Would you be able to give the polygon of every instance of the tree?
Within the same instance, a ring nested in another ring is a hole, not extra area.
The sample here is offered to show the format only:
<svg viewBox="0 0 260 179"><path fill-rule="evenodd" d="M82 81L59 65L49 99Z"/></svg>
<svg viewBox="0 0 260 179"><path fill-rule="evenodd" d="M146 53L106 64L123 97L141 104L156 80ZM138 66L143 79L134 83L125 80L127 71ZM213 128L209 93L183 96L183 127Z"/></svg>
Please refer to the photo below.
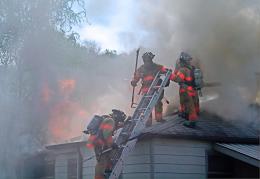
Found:
<svg viewBox="0 0 260 179"><path fill-rule="evenodd" d="M16 0L1 0L0 5L0 48L1 53L0 55L1 63L4 64L13 63L15 56L13 55L18 53L13 53L14 49L18 49L22 47L25 39L32 35L37 33L46 31L50 29L54 29L63 32L64 34L69 33L74 34L71 27L79 25L87 20L86 17L86 12L84 2L84 0L22 0L24 1Z"/></svg>
<svg viewBox="0 0 260 179"><path fill-rule="evenodd" d="M84 0L0 0L0 82L1 86L0 91L0 111L1 115L0 126L0 145L2 146L0 150L0 178L15 178L14 168L16 159L20 157L24 151L34 152L39 143L43 144L46 140L46 134L42 131L46 130L46 122L48 116L44 113L49 109L42 109L39 101L41 93L41 88L43 81L47 78L55 81L54 72L51 68L55 69L59 64L61 60L65 60L71 56L67 57L60 52L67 51L73 52L81 46L75 45L78 36L73 32L72 27L79 25L86 21L86 12L84 6ZM38 142L28 144L24 141L36 141Z"/></svg>

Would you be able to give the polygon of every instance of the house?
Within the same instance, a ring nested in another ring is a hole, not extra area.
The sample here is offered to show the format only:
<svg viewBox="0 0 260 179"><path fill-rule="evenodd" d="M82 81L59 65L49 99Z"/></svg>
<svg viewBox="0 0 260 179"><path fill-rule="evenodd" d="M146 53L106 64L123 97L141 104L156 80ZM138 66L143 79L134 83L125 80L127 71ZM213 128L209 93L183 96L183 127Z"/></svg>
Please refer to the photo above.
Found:
<svg viewBox="0 0 260 179"><path fill-rule="evenodd" d="M168 116L166 122L156 124L149 128L145 129L143 137L138 142L135 149L128 158L125 164L121 179L171 179L192 178L196 179L211 178L258 178L259 174L260 160L259 131L240 122L232 122L207 113L203 113L195 129L182 126L183 120L176 116ZM72 142L45 146L52 153L54 172L52 177L56 179L93 179L94 173L95 157L88 161L84 160L93 155L93 151L88 150L85 146L86 142L82 140Z"/></svg>

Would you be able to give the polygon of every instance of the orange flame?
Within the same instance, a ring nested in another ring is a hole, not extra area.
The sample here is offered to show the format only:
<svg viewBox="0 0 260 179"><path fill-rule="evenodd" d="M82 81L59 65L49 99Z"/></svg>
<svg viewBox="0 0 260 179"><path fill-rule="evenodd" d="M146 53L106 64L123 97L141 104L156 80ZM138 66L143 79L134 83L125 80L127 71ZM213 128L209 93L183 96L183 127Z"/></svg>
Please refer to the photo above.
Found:
<svg viewBox="0 0 260 179"><path fill-rule="evenodd" d="M71 100L70 97L74 91L74 90L76 86L76 81L73 79L63 79L65 80L61 80L58 82L59 90L59 95L57 96L61 96L61 99L52 107L49 115L50 115L48 127L50 132L50 136L52 141L58 142L75 137L81 135L82 128L84 127L84 119L86 119L88 115L87 111L83 109L79 103L74 100ZM48 87L48 85L45 85L43 89L43 101L50 101L51 95L51 91Z"/></svg>
<svg viewBox="0 0 260 179"><path fill-rule="evenodd" d="M59 141L72 138L81 135L84 120L87 116L87 112L80 107L77 103L68 101L62 101L55 106L51 112L50 116L49 125L49 129L50 129L53 140L58 141Z"/></svg>
<svg viewBox="0 0 260 179"><path fill-rule="evenodd" d="M46 82L43 86L43 88L41 92L41 98L44 103L48 103L50 101L52 93L53 93L50 89L47 83Z"/></svg>
<svg viewBox="0 0 260 179"><path fill-rule="evenodd" d="M72 93L74 91L76 83L75 80L71 79L67 79L63 80L60 80L59 82L59 86L60 92L64 95L68 95Z"/></svg>

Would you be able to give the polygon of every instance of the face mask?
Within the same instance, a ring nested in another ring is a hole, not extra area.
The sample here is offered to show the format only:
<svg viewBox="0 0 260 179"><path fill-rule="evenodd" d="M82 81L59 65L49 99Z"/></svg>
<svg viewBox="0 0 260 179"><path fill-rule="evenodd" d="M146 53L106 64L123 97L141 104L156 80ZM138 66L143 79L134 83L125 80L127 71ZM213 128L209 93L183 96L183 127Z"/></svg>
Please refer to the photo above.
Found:
<svg viewBox="0 0 260 179"><path fill-rule="evenodd" d="M143 59L144 65L147 66L151 65L153 63L152 60L148 59Z"/></svg>

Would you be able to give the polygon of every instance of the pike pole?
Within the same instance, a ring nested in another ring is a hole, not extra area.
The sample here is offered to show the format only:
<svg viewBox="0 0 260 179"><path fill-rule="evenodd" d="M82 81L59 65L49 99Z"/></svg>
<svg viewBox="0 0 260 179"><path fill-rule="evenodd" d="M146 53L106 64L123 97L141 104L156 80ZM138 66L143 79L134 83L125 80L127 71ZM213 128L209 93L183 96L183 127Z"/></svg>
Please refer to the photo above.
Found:
<svg viewBox="0 0 260 179"><path fill-rule="evenodd" d="M134 77L136 74L137 70L138 60L140 49L139 47L136 52L136 59L134 73ZM132 95L131 108L134 108L134 105L137 103L134 102L135 92L135 86L133 86Z"/></svg>

